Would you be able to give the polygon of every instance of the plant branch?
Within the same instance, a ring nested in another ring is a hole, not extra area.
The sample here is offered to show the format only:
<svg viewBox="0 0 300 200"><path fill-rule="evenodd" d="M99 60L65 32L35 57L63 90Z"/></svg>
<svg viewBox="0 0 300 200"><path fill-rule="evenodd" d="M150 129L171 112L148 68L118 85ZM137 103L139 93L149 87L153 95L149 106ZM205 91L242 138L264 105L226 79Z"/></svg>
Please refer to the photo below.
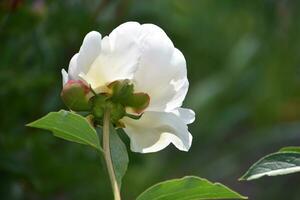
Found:
<svg viewBox="0 0 300 200"><path fill-rule="evenodd" d="M121 200L120 192L118 184L116 180L116 178L112 162L110 150L109 133L110 135L110 110L107 108L105 111L104 115L103 128L103 148L105 161L107 166L108 172L110 179L114 195L114 200Z"/></svg>

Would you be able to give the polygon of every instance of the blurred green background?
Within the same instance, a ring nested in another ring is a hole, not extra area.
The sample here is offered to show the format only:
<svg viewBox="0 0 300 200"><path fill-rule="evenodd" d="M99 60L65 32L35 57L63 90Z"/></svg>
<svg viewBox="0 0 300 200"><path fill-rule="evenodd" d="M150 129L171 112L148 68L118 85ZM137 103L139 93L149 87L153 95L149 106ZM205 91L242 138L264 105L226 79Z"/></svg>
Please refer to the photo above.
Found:
<svg viewBox="0 0 300 200"><path fill-rule="evenodd" d="M190 82L190 89L184 106L195 109L197 116L196 120L190 127L194 140L191 150L187 153L181 152L172 146L160 152L152 154L138 154L130 152L130 163L128 171L123 181L122 192L125 200L133 199L152 184L171 178L177 178L187 175L197 175L213 181L221 182L254 200L295 200L299 199L300 174L269 178L248 182L236 181L253 162L264 155L275 151L284 146L300 145L300 1L276 0L227 1L209 0L125 0L121 1L105 0L68 0L60 1L30 0L0 0L0 109L1 113L0 128L0 199L7 200L51 200L86 200L112 199L110 184L99 159L94 151L84 146L70 143L52 136L49 132L28 128L23 125L53 111L65 108L59 96L62 85L60 69L67 66L70 59L78 50L86 33L94 29L105 35L122 22L133 20L142 23L154 23L163 28L176 45L185 55L188 65L188 75ZM128 138L124 137L126 144L129 144Z"/></svg>

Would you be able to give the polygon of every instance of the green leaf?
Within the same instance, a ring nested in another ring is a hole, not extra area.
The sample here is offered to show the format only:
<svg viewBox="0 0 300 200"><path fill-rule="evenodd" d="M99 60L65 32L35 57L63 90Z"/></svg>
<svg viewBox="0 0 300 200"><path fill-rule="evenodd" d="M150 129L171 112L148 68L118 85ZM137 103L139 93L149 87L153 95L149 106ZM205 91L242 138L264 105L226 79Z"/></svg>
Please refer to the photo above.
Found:
<svg viewBox="0 0 300 200"><path fill-rule="evenodd" d="M199 200L232 199L247 199L247 197L242 196L223 185L219 183L212 183L205 179L200 178L192 176L188 176L180 179L174 179L159 183L151 187L141 194L136 200Z"/></svg>
<svg viewBox="0 0 300 200"><path fill-rule="evenodd" d="M117 132L111 123L110 128L110 146L111 156L115 174L118 184L119 188L121 188L121 185L122 179L126 172L129 161L127 150L126 146L120 138Z"/></svg>
<svg viewBox="0 0 300 200"><path fill-rule="evenodd" d="M240 179L241 180L251 180L260 178L264 176L272 176L283 175L298 172L300 172L300 152L287 151L285 151L289 149L285 149L284 151L279 152L268 155L264 157L257 162L253 165L250 168Z"/></svg>
<svg viewBox="0 0 300 200"><path fill-rule="evenodd" d="M51 112L45 116L27 125L27 126L37 128L48 130L53 132L54 136L70 141L91 146L97 149L102 151L97 133L87 120L87 119L79 115L68 111L62 110L58 112Z"/></svg>
<svg viewBox="0 0 300 200"><path fill-rule="evenodd" d="M300 154L300 147L294 146L290 146L288 147L284 147L279 150L279 152L299 152Z"/></svg>

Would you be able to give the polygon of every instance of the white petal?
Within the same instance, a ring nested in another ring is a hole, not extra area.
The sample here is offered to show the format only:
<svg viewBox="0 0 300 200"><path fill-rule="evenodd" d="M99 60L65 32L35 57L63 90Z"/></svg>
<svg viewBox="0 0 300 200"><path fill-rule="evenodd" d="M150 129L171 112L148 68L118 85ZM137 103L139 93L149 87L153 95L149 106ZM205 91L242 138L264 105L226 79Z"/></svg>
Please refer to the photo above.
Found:
<svg viewBox="0 0 300 200"><path fill-rule="evenodd" d="M62 83L63 81L63 87L68 81L68 73L64 70L66 69L62 69L61 71L62 75L62 81L63 79Z"/></svg>
<svg viewBox="0 0 300 200"><path fill-rule="evenodd" d="M135 152L147 153L159 151L167 146L172 143L180 150L184 151L188 151L191 145L192 139L192 135L189 133L188 128L184 121L183 121L173 113L157 112L146 111L143 115L139 120L134 120L127 117L121 120L126 124L124 130L130 138L131 144L131 150Z"/></svg>
<svg viewBox="0 0 300 200"><path fill-rule="evenodd" d="M74 80L78 80L79 78L80 69L77 64L78 54L77 52L71 59L69 65L68 71L69 79Z"/></svg>
<svg viewBox="0 0 300 200"><path fill-rule="evenodd" d="M108 37L104 37L102 41L102 47L101 54L97 58L88 72L85 77L85 79L88 79L94 89L102 86L113 81L123 79L132 79L133 75L136 70L141 51L140 50L138 45L139 41L140 24L135 22L128 22L119 26L115 29L112 32Z"/></svg>
<svg viewBox="0 0 300 200"><path fill-rule="evenodd" d="M102 38L100 33L95 31L90 31L85 37L83 41L83 43L80 49L78 57L77 64L81 70L81 72L85 73L88 71L92 64L101 52L101 38Z"/></svg>
<svg viewBox="0 0 300 200"><path fill-rule="evenodd" d="M181 106L188 89L188 84L185 59L182 53L174 47L171 41L162 29L154 25L146 24L142 25L142 29L140 45L142 50L138 68L135 74L134 79L136 85L135 89L139 92L145 92L149 94L151 98L150 100L150 104L147 110L152 111L170 111Z"/></svg>
<svg viewBox="0 0 300 200"><path fill-rule="evenodd" d="M195 112L193 110L184 108L178 108L172 111L171 112L173 113L184 121L185 124L190 124L194 122L195 118Z"/></svg>
<svg viewBox="0 0 300 200"><path fill-rule="evenodd" d="M79 52L74 55L70 61L68 72L70 79L75 80L81 79L80 78L79 74L83 73L87 73L92 64L101 52L101 34L95 31L92 31L87 34L84 39L80 49Z"/></svg>

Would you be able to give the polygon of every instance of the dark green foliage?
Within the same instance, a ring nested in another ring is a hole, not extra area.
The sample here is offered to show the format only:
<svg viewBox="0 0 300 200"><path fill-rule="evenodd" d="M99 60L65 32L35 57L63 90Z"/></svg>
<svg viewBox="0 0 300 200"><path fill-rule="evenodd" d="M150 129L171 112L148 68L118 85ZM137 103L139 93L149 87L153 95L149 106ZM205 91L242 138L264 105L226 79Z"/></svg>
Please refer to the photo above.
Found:
<svg viewBox="0 0 300 200"><path fill-rule="evenodd" d="M8 9L4 2L11 2L6 0L0 2L0 107L1 113L0 128L0 199L16 200L21 199L69 199L76 200L111 199L110 184L104 172L100 170L99 158L89 148L59 140L44 131L27 128L24 125L50 112L64 108L60 95L62 85L60 68L67 68L70 59L78 50L86 33L91 30L98 30L104 36L120 23L131 20L136 20L142 23L154 23L162 27L186 57L190 87L185 106L193 108L197 114L196 122L189 127L194 137L192 148L188 153L180 152L171 146L162 152L143 155L130 153L130 164L122 185L123 199L134 199L149 186L166 179L192 174L222 183L252 199L259 200L271 199L276 200L286 199L295 200L300 196L299 186L300 174L260 179L254 182L239 182L235 181L257 159L284 146L300 146L300 22L299 1L265 0L242 1L194 0L187 1L177 0L162 0L144 1L139 0L123 1L96 0L86 1L75 0L53 1L34 0L24 1L14 9ZM125 135L121 134L122 139L129 141Z"/></svg>

